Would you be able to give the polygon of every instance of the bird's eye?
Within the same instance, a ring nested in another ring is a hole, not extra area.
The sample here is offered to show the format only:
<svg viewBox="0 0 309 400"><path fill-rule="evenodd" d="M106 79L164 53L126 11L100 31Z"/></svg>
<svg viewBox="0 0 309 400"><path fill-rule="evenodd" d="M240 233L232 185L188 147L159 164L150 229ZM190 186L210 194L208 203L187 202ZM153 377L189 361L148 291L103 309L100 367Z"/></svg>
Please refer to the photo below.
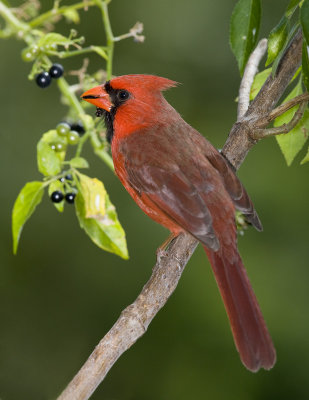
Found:
<svg viewBox="0 0 309 400"><path fill-rule="evenodd" d="M122 101L124 101L128 99L129 97L129 92L126 90L120 90L117 95L118 99Z"/></svg>

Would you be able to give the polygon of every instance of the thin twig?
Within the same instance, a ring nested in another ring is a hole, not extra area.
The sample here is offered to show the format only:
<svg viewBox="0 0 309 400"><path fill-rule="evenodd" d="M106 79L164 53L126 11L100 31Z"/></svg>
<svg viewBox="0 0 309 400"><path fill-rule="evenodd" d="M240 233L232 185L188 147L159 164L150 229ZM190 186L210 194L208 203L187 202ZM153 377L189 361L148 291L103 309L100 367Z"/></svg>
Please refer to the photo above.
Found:
<svg viewBox="0 0 309 400"><path fill-rule="evenodd" d="M302 118L307 105L307 101L303 101L300 105L298 109L295 113L291 121L280 126L266 129L255 129L251 136L253 139L257 140L271 136L275 136L276 135L290 132L298 123L301 119Z"/></svg>
<svg viewBox="0 0 309 400"><path fill-rule="evenodd" d="M279 106L271 111L267 116L263 116L260 120L256 122L256 126L259 127L264 127L266 126L272 121L284 113L298 104L309 101L309 93L304 93L300 95L299 95L284 103Z"/></svg>
<svg viewBox="0 0 309 400"><path fill-rule="evenodd" d="M238 121L243 117L247 110L249 106L250 100L250 92L253 81L258 69L259 64L265 53L267 49L267 39L264 38L260 40L254 51L251 53L244 71L243 77L241 82L239 91L238 104L237 119Z"/></svg>
<svg viewBox="0 0 309 400"><path fill-rule="evenodd" d="M84 365L57 400L86 400L100 383L116 360L144 333L153 318L166 302L176 287L182 272L198 242L187 234L182 234L173 242L166 252L165 256L161 258L154 268L152 276L141 292L136 301L123 312L112 328L101 341ZM250 149L257 141L251 139L248 133L248 127L263 116L269 114L282 95L299 66L301 61L302 37L301 32L298 32L283 57L275 77L270 76L246 112L244 121L235 123L223 148L223 154L237 170Z"/></svg>

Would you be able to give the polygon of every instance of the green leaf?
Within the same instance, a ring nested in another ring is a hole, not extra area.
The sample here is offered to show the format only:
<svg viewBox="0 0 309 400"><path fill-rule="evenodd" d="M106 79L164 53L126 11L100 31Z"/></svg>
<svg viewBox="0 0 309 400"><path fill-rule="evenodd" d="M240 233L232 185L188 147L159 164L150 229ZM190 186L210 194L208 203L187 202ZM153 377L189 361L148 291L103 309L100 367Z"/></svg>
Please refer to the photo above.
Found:
<svg viewBox="0 0 309 400"><path fill-rule="evenodd" d="M309 92L309 66L308 49L307 44L305 39L303 39L302 56L302 74L303 82L305 86L307 91Z"/></svg>
<svg viewBox="0 0 309 400"><path fill-rule="evenodd" d="M56 130L50 130L44 134L40 140L37 145L37 156L38 168L41 173L46 176L53 176L57 174L61 171L61 163L65 157L65 151L56 152L50 147L54 143L61 143L65 147L67 144L67 139L58 135Z"/></svg>
<svg viewBox="0 0 309 400"><path fill-rule="evenodd" d="M61 45L65 47L67 47L73 44L74 42L73 40L66 37L58 33L49 33L45 35L38 41L38 44L39 48L44 47L49 47L52 45Z"/></svg>
<svg viewBox="0 0 309 400"><path fill-rule="evenodd" d="M304 0L304 1L300 10L300 19L304 35L304 36L306 40L308 44L309 42L309 0Z"/></svg>
<svg viewBox="0 0 309 400"><path fill-rule="evenodd" d="M270 75L272 68L269 68L262 71L255 76L250 92L250 101L252 101L256 96L261 89L269 75ZM294 75L291 81L292 82L296 79L301 71L301 67L300 66Z"/></svg>
<svg viewBox="0 0 309 400"><path fill-rule="evenodd" d="M254 99L264 84L271 72L271 68L269 68L262 71L255 76L253 83L251 87L250 94L250 101Z"/></svg>
<svg viewBox="0 0 309 400"><path fill-rule="evenodd" d="M74 168L89 168L89 165L86 159L81 157L75 157L70 160L70 166Z"/></svg>
<svg viewBox="0 0 309 400"><path fill-rule="evenodd" d="M308 150L306 155L301 162L301 164L306 164L304 163L309 162L309 148L308 146Z"/></svg>
<svg viewBox="0 0 309 400"><path fill-rule="evenodd" d="M266 66L272 63L279 53L284 45L286 41L288 34L288 27L289 21L288 19L285 15L280 21L278 25L271 31L268 40L268 57L265 66Z"/></svg>
<svg viewBox="0 0 309 400"><path fill-rule="evenodd" d="M48 191L48 195L51 196L51 194L55 191L59 191L63 192L64 190L63 185L62 181L61 183L58 179L53 181L49 184ZM63 212L64 208L64 201L59 202L61 203L56 203L52 202L55 207L59 212Z"/></svg>
<svg viewBox="0 0 309 400"><path fill-rule="evenodd" d="M20 237L23 227L26 222L31 216L35 210L36 206L41 202L44 191L43 190L43 183L38 181L32 181L34 182L29 182L23 187L18 196L15 202L13 207L12 218L12 224L13 246L13 253L16 254Z"/></svg>
<svg viewBox="0 0 309 400"><path fill-rule="evenodd" d="M99 55L103 58L106 59L108 58L107 54L105 50L105 47L97 46L91 46L92 49Z"/></svg>
<svg viewBox="0 0 309 400"><path fill-rule="evenodd" d="M280 51L274 61L272 67L272 76L274 77L276 73L281 60L291 40L298 29L300 25L299 24L297 21L291 29Z"/></svg>
<svg viewBox="0 0 309 400"><path fill-rule="evenodd" d="M260 25L261 9L260 0L239 0L234 9L232 14L230 28L230 42L232 50L237 60L241 75L242 75L249 56L256 44Z"/></svg>
<svg viewBox="0 0 309 400"><path fill-rule="evenodd" d="M87 218L86 216L89 211L87 200L83 197L88 195L87 190L85 191L79 186L79 191L75 199L76 212L81 228L84 229L90 238L96 245L104 250L111 252L125 259L128 259L128 253L124 230L123 229L118 220L114 205L113 207L106 192L105 193L105 213L100 215L97 214L96 218ZM81 174L77 175L80 177Z"/></svg>
<svg viewBox="0 0 309 400"><path fill-rule="evenodd" d="M300 2L300 0L290 0L290 1L287 7L285 14L286 17L290 18L292 16Z"/></svg>
<svg viewBox="0 0 309 400"><path fill-rule="evenodd" d="M37 146L37 158L38 168L41 173L46 176L53 176L57 174L61 171L61 162L59 158L55 152L48 143L46 143L43 141L39 141L38 145Z"/></svg>
<svg viewBox="0 0 309 400"><path fill-rule="evenodd" d="M63 14L66 19L68 22L72 22L76 24L77 24L81 21L80 20L79 14L77 10L72 9L68 8Z"/></svg>
<svg viewBox="0 0 309 400"><path fill-rule="evenodd" d="M307 108L301 121L287 134L276 135L276 139L289 167L291 165L295 157L299 152L302 148L307 140L308 136L309 126L309 111ZM293 117L295 112L299 106L295 106L277 118L274 123L275 127L288 123ZM301 80L297 85L286 98L283 103L293 98L302 93Z"/></svg>

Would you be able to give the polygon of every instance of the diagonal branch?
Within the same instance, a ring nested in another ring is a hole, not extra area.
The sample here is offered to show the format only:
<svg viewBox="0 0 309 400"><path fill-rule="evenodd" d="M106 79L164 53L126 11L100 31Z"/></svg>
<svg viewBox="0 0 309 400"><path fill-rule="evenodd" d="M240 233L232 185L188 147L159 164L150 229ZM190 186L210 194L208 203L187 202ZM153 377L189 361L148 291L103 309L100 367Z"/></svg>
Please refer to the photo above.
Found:
<svg viewBox="0 0 309 400"><path fill-rule="evenodd" d="M150 323L157 313L166 303L171 294L174 292L184 269L189 259L197 246L198 242L190 234L181 234L176 239L171 242L165 255L161 256L154 267L150 278L135 301L124 310L114 325L98 344L86 362L65 390L58 398L58 400L87 400L105 377L109 370L122 354L134 344L146 331Z"/></svg>
<svg viewBox="0 0 309 400"><path fill-rule="evenodd" d="M166 302L175 289L185 266L197 245L197 241L188 234L182 234L175 239L169 247L165 254L157 263L149 280L142 290L136 301L124 310L112 328L100 342L84 365L57 400L87 400L103 379L116 360L142 336L153 318ZM269 77L242 119L234 124L223 149L223 153L233 166L238 169L248 152L257 141L250 138L249 133L254 131L254 124L262 117L269 114L280 98L285 90L301 62L302 36L300 30L294 38L282 59L275 77Z"/></svg>

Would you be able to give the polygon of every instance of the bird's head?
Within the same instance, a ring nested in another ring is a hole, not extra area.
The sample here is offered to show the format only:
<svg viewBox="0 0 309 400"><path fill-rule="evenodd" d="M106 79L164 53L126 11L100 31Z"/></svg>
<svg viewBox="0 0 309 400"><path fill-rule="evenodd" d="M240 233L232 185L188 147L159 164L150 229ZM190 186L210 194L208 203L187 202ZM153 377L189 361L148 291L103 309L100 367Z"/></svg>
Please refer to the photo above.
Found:
<svg viewBox="0 0 309 400"><path fill-rule="evenodd" d="M96 106L103 114L108 129L107 136L110 141L116 129L117 135L124 136L159 120L162 120L162 111L167 111L166 108L171 108L164 98L161 92L177 85L175 81L160 77L151 75L127 75L116 77L102 85L93 88L83 93L81 97L88 102Z"/></svg>

